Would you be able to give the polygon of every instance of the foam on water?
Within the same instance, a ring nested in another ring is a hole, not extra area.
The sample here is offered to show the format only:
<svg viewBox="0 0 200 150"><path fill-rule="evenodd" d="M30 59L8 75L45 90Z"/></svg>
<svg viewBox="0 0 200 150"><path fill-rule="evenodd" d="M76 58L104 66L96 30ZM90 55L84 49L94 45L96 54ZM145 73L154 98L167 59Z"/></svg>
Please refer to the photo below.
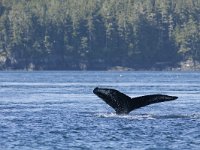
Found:
<svg viewBox="0 0 200 150"><path fill-rule="evenodd" d="M172 115L168 114L164 115L146 114L132 114L122 115L118 115L115 113L100 113L96 114L98 116L96 117L105 118L109 118L124 119L135 120L139 120L156 119L200 119L200 114L196 113L198 114L170 114Z"/></svg>
<svg viewBox="0 0 200 150"><path fill-rule="evenodd" d="M136 120L151 119L155 119L152 115L146 114L142 114L138 115L140 114L134 115L129 115L131 114L125 115L118 115L115 113L101 113L97 114L98 117L105 118L110 118L123 119Z"/></svg>

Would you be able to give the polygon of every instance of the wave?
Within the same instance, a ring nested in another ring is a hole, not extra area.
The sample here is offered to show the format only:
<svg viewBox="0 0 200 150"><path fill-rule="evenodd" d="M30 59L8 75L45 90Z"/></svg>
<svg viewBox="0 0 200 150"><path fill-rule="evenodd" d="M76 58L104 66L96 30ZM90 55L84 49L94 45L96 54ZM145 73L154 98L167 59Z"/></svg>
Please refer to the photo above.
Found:
<svg viewBox="0 0 200 150"><path fill-rule="evenodd" d="M158 82L154 83L145 83L144 85L144 82L122 82L118 83L112 82L63 82L65 83L61 82L2 82L4 81L0 82L0 86L91 86L96 87L98 83L99 86L106 86L110 87L114 86L123 87L131 87L129 86L136 87L148 87L146 86L154 87L152 86L170 87L168 86L172 87L183 86L183 87L190 86L199 87L199 83L169 83L161 82L163 83ZM110 85L112 86L109 86Z"/></svg>
<svg viewBox="0 0 200 150"><path fill-rule="evenodd" d="M134 114L122 115L118 115L114 113L100 113L96 115L98 116L96 117L105 118L116 118L125 119L136 120L157 119L200 119L200 114L173 114L165 115L149 114Z"/></svg>
<svg viewBox="0 0 200 150"><path fill-rule="evenodd" d="M135 119L139 120L148 119L155 119L151 117L153 116L148 114L143 114L137 115L139 114L135 115L128 115L130 114L126 115L118 115L114 113L100 113L96 115L101 118L114 118L129 119L134 120Z"/></svg>

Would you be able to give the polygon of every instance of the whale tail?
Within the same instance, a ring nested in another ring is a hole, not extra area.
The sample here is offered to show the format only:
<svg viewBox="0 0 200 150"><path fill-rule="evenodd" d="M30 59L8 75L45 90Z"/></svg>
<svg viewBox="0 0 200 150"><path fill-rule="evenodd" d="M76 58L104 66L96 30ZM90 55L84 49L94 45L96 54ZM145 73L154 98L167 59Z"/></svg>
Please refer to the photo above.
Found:
<svg viewBox="0 0 200 150"><path fill-rule="evenodd" d="M96 87L93 91L94 95L95 94L99 97L109 105L115 110L117 114L127 114L131 112L132 110L136 109L152 104L161 102L174 100L178 98L179 97L173 96L163 95L161 94L147 95L139 97L131 98L123 93L120 92L114 89L100 88Z"/></svg>

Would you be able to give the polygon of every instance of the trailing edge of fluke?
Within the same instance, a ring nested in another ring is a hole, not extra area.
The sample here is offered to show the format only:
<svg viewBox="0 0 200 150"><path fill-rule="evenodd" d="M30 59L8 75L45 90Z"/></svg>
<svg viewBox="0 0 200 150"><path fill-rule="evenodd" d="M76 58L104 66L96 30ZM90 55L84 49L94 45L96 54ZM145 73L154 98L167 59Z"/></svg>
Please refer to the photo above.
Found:
<svg viewBox="0 0 200 150"><path fill-rule="evenodd" d="M132 110L140 108L151 104L163 102L167 101L171 101L176 99L179 97L173 96L163 95L161 94L147 95L139 97L132 98L118 91L119 90L104 88L100 88L96 87L93 91L93 93L99 97L109 105L115 110L117 114L127 114L131 112Z"/></svg>

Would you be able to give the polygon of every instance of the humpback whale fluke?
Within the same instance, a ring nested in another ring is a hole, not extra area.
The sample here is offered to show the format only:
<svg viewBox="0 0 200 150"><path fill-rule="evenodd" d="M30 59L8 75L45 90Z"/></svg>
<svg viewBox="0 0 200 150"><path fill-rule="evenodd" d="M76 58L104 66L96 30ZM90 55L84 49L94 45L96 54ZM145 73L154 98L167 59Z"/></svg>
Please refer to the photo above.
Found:
<svg viewBox="0 0 200 150"><path fill-rule="evenodd" d="M117 90L113 89L101 88L96 87L93 91L93 93L97 95L99 97L109 105L115 110L117 114L127 114L131 112L132 110L143 107L147 105L148 105L161 102L174 100L178 98L179 97L173 96L163 95L161 94L147 95L139 97L131 98L128 96L122 93Z"/></svg>

